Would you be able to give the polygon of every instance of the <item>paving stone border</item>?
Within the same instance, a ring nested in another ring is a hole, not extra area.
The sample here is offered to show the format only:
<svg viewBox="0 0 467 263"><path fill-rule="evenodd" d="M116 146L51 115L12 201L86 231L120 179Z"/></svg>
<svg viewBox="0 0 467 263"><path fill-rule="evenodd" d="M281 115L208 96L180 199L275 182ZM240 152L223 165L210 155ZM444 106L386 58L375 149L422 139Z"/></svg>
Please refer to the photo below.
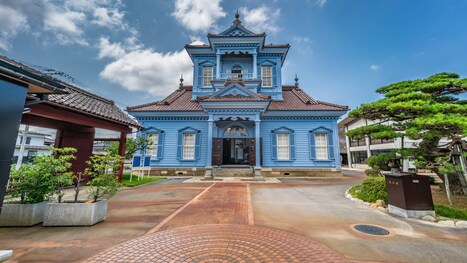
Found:
<svg viewBox="0 0 467 263"><path fill-rule="evenodd" d="M463 220L453 220L446 218L440 218L438 219L429 215L427 215L420 218L410 218L413 219L434 223L434 225L446 227L463 228L467 228L467 221ZM363 200L356 198L351 195L349 191L351 187L349 187L345 192L345 197L349 199L354 202L362 204L370 207L371 203L363 201ZM388 213L388 209L387 208L377 207L376 209L383 212Z"/></svg>

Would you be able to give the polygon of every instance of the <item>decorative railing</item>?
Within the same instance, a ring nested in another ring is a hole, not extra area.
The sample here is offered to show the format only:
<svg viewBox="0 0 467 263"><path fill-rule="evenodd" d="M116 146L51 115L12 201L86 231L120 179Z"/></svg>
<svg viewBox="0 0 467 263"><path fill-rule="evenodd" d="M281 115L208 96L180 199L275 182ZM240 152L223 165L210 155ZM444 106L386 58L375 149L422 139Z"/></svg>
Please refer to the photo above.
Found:
<svg viewBox="0 0 467 263"><path fill-rule="evenodd" d="M249 80L254 79L253 77L253 73L220 73L220 79L224 80L225 79L240 79Z"/></svg>

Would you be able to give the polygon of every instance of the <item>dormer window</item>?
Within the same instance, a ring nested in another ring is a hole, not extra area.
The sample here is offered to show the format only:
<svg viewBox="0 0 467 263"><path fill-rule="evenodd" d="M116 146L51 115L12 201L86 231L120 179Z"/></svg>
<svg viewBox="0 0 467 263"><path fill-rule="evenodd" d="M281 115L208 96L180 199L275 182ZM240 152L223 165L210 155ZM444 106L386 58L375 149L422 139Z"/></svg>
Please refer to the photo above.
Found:
<svg viewBox="0 0 467 263"><path fill-rule="evenodd" d="M211 82L213 78L213 67L211 66L206 66L202 68L203 70L203 87L209 87L211 86Z"/></svg>
<svg viewBox="0 0 467 263"><path fill-rule="evenodd" d="M262 69L262 86L265 87L272 87L272 66L263 66Z"/></svg>

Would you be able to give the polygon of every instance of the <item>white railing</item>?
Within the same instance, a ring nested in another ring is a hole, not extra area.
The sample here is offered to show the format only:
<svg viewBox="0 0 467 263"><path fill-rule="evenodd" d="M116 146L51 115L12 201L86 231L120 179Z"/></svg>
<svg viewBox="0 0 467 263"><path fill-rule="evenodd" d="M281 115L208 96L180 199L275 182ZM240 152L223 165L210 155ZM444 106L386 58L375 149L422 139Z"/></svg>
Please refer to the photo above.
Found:
<svg viewBox="0 0 467 263"><path fill-rule="evenodd" d="M253 73L220 73L220 79L240 79L249 80L253 79Z"/></svg>

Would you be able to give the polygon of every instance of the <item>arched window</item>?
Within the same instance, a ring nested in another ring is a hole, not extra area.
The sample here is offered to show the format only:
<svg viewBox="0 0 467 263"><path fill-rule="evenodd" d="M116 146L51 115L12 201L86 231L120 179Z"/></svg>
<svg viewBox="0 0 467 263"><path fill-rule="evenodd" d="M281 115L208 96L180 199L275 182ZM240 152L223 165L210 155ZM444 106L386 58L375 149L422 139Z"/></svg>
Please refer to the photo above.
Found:
<svg viewBox="0 0 467 263"><path fill-rule="evenodd" d="M247 137L248 135L248 131L244 128L240 126L230 126L232 127L228 127L224 132L224 137Z"/></svg>

